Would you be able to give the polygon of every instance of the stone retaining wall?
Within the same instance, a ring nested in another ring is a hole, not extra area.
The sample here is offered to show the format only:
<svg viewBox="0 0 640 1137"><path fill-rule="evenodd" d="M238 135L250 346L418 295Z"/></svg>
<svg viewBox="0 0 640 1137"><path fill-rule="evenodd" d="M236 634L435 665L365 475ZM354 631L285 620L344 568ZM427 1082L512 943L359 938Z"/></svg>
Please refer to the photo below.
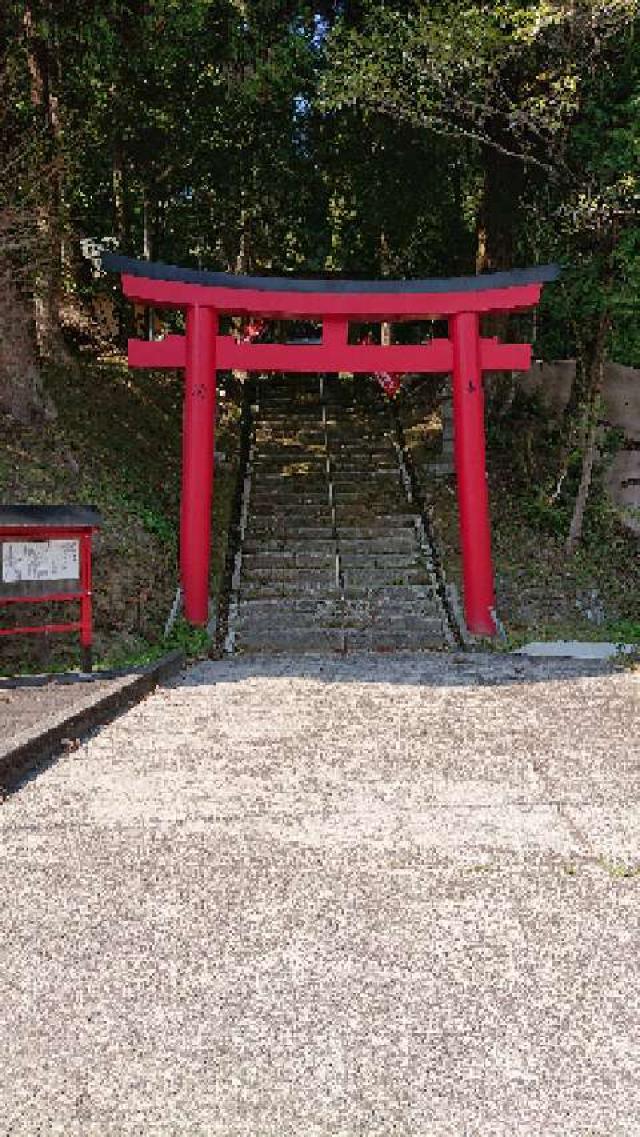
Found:
<svg viewBox="0 0 640 1137"><path fill-rule="evenodd" d="M625 445L618 451L607 471L605 482L610 497L620 510L626 524L635 532L640 534L640 369L609 362L605 367L603 391L604 412L603 416L607 424L625 432ZM549 363L536 362L528 372L519 374L519 382L525 391L539 393L554 414L560 415L567 404L576 368L576 359L553 361Z"/></svg>

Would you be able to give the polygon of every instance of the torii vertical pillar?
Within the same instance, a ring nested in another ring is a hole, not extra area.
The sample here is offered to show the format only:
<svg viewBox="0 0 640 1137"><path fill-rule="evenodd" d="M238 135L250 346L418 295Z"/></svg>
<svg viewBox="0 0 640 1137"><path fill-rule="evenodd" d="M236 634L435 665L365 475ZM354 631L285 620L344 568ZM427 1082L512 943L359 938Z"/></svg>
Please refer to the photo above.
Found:
<svg viewBox="0 0 640 1137"><path fill-rule="evenodd" d="M187 308L186 326L185 393L183 419L183 458L180 539L180 574L187 620L194 625L206 625L208 618L209 586L209 562L214 465L216 397L216 339L218 328L218 317L214 307L194 305Z"/></svg>
<svg viewBox="0 0 640 1137"><path fill-rule="evenodd" d="M475 635L494 635L496 631L489 506L487 485L483 380L480 354L479 317L478 312L462 312L451 317L451 337L453 348L453 389L454 445L461 545L462 550L465 614L468 627Z"/></svg>

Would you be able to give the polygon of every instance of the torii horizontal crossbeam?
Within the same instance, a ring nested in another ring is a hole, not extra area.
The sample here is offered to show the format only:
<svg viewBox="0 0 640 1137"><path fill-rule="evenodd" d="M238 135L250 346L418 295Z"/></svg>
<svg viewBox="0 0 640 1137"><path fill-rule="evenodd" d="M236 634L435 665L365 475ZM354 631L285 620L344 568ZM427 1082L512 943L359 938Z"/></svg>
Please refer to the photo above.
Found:
<svg viewBox="0 0 640 1137"><path fill-rule="evenodd" d="M366 374L378 371L424 373L448 373L453 368L453 351L451 341L444 339L435 339L429 344L413 346L393 345L386 347L374 345L336 345L254 344L239 342L229 336L216 336L216 366L220 369L266 372L271 371L308 373L341 371ZM139 368L183 368L186 364L186 338L179 335L169 335L159 341L129 340L129 366ZM531 346L527 344L500 344L496 338L481 338L480 344L482 370L528 370L531 359Z"/></svg>

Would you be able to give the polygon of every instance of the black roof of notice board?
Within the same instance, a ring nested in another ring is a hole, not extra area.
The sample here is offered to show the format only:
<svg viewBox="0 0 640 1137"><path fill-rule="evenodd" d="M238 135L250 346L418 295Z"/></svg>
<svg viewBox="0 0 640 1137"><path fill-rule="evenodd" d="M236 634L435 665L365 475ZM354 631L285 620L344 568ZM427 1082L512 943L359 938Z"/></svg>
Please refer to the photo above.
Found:
<svg viewBox="0 0 640 1137"><path fill-rule="evenodd" d="M102 523L102 519L99 513L90 506L68 505L47 506L43 505L8 505L0 504L0 527L65 527L74 528L99 527Z"/></svg>

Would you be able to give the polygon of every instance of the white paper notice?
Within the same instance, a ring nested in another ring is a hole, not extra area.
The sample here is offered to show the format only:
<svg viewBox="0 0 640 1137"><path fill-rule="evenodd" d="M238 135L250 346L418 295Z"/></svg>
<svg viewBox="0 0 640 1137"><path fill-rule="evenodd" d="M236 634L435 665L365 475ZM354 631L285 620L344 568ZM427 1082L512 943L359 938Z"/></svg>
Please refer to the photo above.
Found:
<svg viewBox="0 0 640 1137"><path fill-rule="evenodd" d="M75 540L52 540L31 542L3 542L1 546L2 552L2 579L4 583L17 583L25 581L72 580L79 579L79 542Z"/></svg>

